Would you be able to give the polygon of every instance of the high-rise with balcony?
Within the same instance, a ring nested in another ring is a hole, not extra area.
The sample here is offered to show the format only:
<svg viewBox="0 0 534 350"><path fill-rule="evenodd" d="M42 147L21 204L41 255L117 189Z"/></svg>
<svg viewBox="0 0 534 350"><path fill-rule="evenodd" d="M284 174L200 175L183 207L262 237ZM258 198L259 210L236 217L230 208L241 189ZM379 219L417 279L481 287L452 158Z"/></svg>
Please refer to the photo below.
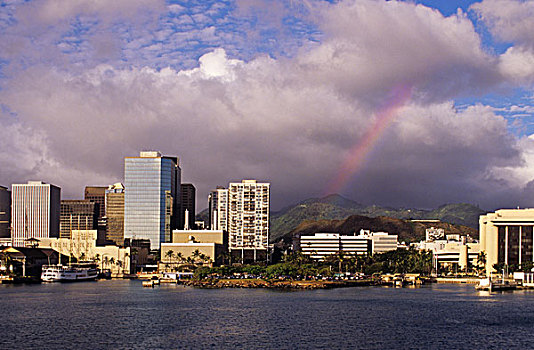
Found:
<svg viewBox="0 0 534 350"><path fill-rule="evenodd" d="M228 193L228 222L229 244L230 251L241 251L241 256L243 260L247 260L245 253L252 253L254 261L258 259L258 252L266 257L269 240L270 183L259 183L255 180L243 180L239 183L235 182L229 184Z"/></svg>
<svg viewBox="0 0 534 350"><path fill-rule="evenodd" d="M150 239L152 249L159 249L162 242L170 242L172 229L180 227L180 195L181 173L177 157L162 156L159 152L151 151L142 151L139 157L125 157L125 207L124 234L126 238Z"/></svg>
<svg viewBox="0 0 534 350"><path fill-rule="evenodd" d="M216 190L211 191L208 197L208 207L209 219L208 225L211 230L217 230L228 231L228 189L218 186Z"/></svg>
<svg viewBox="0 0 534 350"><path fill-rule="evenodd" d="M60 188L56 186L38 181L30 181L26 184L12 184L12 238L14 246L24 246L27 239L32 238L51 238L59 236L60 216Z"/></svg>

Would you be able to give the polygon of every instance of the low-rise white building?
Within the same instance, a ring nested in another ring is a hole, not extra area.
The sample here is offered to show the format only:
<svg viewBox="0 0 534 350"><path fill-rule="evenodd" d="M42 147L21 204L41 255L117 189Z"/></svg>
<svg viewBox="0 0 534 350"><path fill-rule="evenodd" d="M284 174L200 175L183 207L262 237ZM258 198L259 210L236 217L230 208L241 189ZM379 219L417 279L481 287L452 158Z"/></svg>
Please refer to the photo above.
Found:
<svg viewBox="0 0 534 350"><path fill-rule="evenodd" d="M50 248L66 256L74 257L78 260L92 261L96 261L100 269L109 269L114 277L122 277L123 275L132 273L131 268L131 254L130 247L123 248L113 245L97 246L97 230L72 230L71 238L40 238L38 244L38 248Z"/></svg>
<svg viewBox="0 0 534 350"><path fill-rule="evenodd" d="M458 235L447 235L446 239L442 239L429 241L422 241L416 244L415 245L416 249L432 251L433 256L434 268L443 267L450 267L457 266L460 270L465 268L469 265L476 266L478 262L478 257L480 250L479 243L468 242L467 243L463 236L458 238Z"/></svg>
<svg viewBox="0 0 534 350"><path fill-rule="evenodd" d="M300 248L303 254L310 256L313 259L323 260L330 255L339 253L357 255L365 255L370 254L372 247L372 243L370 239L366 238L362 238L355 236L341 235L337 233L317 233L313 235L302 235L300 238Z"/></svg>
<svg viewBox="0 0 534 350"><path fill-rule="evenodd" d="M357 237L359 238L371 240L372 244L371 250L372 254L381 253L397 249L398 245L398 236L390 234L386 232L372 232L369 230L364 230L362 229Z"/></svg>
<svg viewBox="0 0 534 350"><path fill-rule="evenodd" d="M431 242L437 240L442 240L445 236L445 232L443 228L436 228L433 227L426 229L426 242Z"/></svg>

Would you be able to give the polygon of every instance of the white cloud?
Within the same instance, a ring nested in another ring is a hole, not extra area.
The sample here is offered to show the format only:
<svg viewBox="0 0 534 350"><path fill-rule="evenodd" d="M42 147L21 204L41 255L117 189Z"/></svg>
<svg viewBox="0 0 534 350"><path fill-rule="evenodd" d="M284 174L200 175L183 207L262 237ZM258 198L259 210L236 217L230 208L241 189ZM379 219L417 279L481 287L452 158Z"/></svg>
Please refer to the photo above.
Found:
<svg viewBox="0 0 534 350"><path fill-rule="evenodd" d="M499 68L502 75L506 77L508 80L517 84L525 84L529 85L534 84L534 51L523 47L510 47L505 53L500 56Z"/></svg>
<svg viewBox="0 0 534 350"><path fill-rule="evenodd" d="M414 86L418 97L427 100L440 100L453 97L463 92L480 92L499 82L499 76L493 64L494 59L482 50L480 40L472 24L467 17L461 14L445 17L438 11L423 6L393 1L346 1L327 6L320 13L320 27L326 34L320 46L299 57L300 65L318 81L334 79L340 89L350 96L358 96L373 99L397 84Z"/></svg>
<svg viewBox="0 0 534 350"><path fill-rule="evenodd" d="M475 10L479 15L488 25L490 30L498 39L522 45L534 46L534 36L531 34L534 33L534 2L530 1L516 0L485 0L471 5L471 9Z"/></svg>

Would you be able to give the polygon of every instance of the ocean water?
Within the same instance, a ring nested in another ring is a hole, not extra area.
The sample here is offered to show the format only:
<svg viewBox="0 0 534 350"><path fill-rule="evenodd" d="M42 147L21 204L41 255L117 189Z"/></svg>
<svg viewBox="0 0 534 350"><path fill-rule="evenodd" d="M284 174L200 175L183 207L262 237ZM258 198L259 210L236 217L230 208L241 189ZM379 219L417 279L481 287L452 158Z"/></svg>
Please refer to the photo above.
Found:
<svg viewBox="0 0 534 350"><path fill-rule="evenodd" d="M51 284L10 286L0 285L0 309L2 313L2 334L0 348L5 349L233 349L478 349L533 348L532 331L534 327L534 291L518 291L503 293L476 292L473 285L456 285L436 284L419 288L358 287L341 289L287 292L259 289L217 289L205 290L173 285L162 285L153 289L143 288L140 281L112 280L66 284Z"/></svg>

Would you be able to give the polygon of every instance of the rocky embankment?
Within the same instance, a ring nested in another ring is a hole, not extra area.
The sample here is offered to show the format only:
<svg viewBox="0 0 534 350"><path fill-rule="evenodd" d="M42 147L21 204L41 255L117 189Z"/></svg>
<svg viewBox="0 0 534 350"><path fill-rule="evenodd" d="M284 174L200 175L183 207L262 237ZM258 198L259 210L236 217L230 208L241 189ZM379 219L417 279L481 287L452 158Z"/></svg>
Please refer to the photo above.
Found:
<svg viewBox="0 0 534 350"><path fill-rule="evenodd" d="M200 288L259 288L282 289L325 289L347 287L376 285L376 282L371 280L345 281L304 281L282 280L245 279L205 279L201 280L190 280L180 281L180 284Z"/></svg>

